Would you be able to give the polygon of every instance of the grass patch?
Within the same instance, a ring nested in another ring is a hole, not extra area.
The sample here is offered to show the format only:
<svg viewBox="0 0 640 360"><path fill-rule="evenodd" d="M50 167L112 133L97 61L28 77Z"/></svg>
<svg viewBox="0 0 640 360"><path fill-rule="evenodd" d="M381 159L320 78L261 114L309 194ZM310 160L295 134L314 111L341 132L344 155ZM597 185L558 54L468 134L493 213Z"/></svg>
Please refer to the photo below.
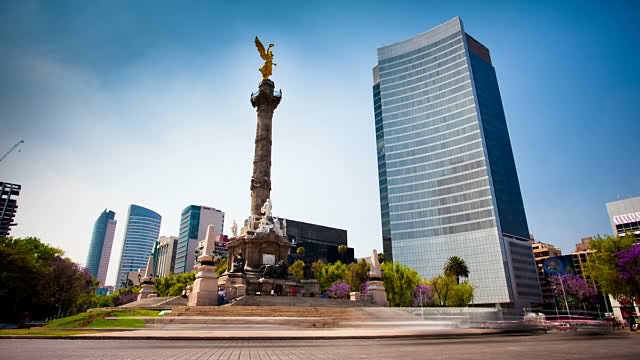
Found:
<svg viewBox="0 0 640 360"><path fill-rule="evenodd" d="M121 309L106 308L102 309L92 309L86 312L50 321L44 328L49 329L82 328L140 328L144 327L144 320L140 319L127 319L127 317L145 317L158 316L160 310L130 309ZM109 320L105 319L107 317L117 317L122 319Z"/></svg>
<svg viewBox="0 0 640 360"><path fill-rule="evenodd" d="M45 328L51 329L72 328L80 328L85 327L90 324L97 319L107 317L111 311L107 309L96 309L90 311L50 321L46 324Z"/></svg>
<svg viewBox="0 0 640 360"><path fill-rule="evenodd" d="M88 325L88 328L143 328L145 324L143 319L117 319L113 320L101 319L95 319L92 323Z"/></svg>
<svg viewBox="0 0 640 360"><path fill-rule="evenodd" d="M121 311L122 310L115 311L109 316L118 317L147 317L158 316L160 312L159 310L134 309L129 309L131 310L127 310Z"/></svg>
<svg viewBox="0 0 640 360"><path fill-rule="evenodd" d="M58 329L36 328L32 328L28 329L6 329L0 330L0 336L69 336L74 335L95 333L95 331L87 330L72 330Z"/></svg>

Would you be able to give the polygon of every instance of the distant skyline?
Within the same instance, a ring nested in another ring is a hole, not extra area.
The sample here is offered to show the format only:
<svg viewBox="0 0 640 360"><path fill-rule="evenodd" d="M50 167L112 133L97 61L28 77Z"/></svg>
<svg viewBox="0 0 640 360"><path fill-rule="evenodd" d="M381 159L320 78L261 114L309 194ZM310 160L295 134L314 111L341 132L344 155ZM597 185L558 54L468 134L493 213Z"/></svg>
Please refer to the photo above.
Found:
<svg viewBox="0 0 640 360"><path fill-rule="evenodd" d="M122 2L9 1L0 2L0 154L23 138L23 147L0 164L0 180L22 184L13 236L37 236L46 242L64 249L73 260L82 264L87 257L94 220L105 207L115 211L118 222L107 283L114 283L130 203L141 205L162 214L161 235L178 235L181 210L192 203L224 210L227 234L234 219L240 223L249 213L249 186L256 116L248 95L258 87L260 60L253 44L254 35L275 44L274 79L284 98L274 116L272 172L274 215L348 230L349 243L358 256L368 256L372 248L382 249L378 195L371 67L376 63L376 48L422 33L455 16L461 16L467 30L489 48L496 69L529 226L537 240L558 245L567 253L584 236L611 233L605 203L640 194L637 138L640 131L640 79L637 18L638 2L541 1L533 3L493 2L278 2L267 7L261 2L226 3Z"/></svg>

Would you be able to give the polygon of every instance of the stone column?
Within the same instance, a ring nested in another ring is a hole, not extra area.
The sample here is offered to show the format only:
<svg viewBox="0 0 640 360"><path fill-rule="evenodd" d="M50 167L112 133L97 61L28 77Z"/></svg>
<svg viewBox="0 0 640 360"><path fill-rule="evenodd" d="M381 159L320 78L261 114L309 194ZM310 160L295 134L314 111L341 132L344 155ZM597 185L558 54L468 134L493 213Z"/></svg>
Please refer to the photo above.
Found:
<svg viewBox="0 0 640 360"><path fill-rule="evenodd" d="M153 297L157 296L155 292L154 284L153 265L153 257L149 255L147 264L143 278L141 280L141 288L137 299L138 301L146 298Z"/></svg>
<svg viewBox="0 0 640 360"><path fill-rule="evenodd" d="M218 305L218 285L216 272L213 252L215 248L214 225L208 225L206 235L202 247L202 255L198 257L197 273L191 290L188 296L188 306L209 306Z"/></svg>
<svg viewBox="0 0 640 360"><path fill-rule="evenodd" d="M251 192L251 215L262 217L261 209L266 200L270 198L271 184L271 158L272 136L272 121L273 113L280 102L281 98L281 91L274 92L275 84L269 79L265 79L260 83L258 92L252 94L251 99L251 103L257 112L257 123L253 169L253 173L250 186Z"/></svg>

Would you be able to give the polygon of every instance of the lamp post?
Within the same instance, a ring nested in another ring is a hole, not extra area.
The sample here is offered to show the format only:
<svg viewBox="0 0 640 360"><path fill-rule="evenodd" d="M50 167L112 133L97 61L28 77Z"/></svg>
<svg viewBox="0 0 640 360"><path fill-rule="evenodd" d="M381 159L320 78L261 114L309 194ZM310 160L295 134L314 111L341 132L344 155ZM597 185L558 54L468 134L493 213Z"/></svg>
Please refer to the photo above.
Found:
<svg viewBox="0 0 640 360"><path fill-rule="evenodd" d="M566 294L562 278L560 275L557 275L560 282L563 294L563 296L567 312L567 313L569 317L569 322L572 322L571 315L568 305L568 302L566 296Z"/></svg>

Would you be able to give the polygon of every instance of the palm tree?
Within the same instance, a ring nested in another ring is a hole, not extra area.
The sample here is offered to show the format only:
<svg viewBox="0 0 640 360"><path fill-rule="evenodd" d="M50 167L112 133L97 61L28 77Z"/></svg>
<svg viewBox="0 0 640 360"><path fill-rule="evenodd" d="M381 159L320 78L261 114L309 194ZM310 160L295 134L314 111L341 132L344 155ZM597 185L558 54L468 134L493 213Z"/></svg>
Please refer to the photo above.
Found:
<svg viewBox="0 0 640 360"><path fill-rule="evenodd" d="M469 275L469 270L464 260L461 257L455 256L450 257L445 265L444 270L445 275L451 276L455 276L458 285L461 277L467 278Z"/></svg>

